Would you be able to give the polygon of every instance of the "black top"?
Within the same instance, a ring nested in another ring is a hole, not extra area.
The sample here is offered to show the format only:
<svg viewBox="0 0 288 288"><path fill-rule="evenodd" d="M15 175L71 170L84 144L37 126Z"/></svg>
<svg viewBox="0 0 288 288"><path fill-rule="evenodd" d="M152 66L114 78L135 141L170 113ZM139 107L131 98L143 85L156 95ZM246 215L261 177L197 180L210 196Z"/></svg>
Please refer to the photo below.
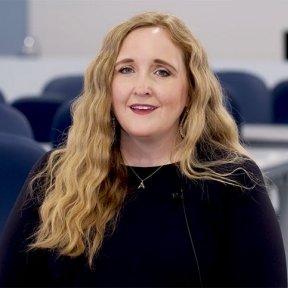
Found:
<svg viewBox="0 0 288 288"><path fill-rule="evenodd" d="M107 236L99 254L95 260L94 270L90 270L84 256L74 258L57 255L56 251L44 250L26 252L27 238L31 234L38 222L37 206L31 202L22 208L27 190L25 186L12 215L0 247L0 286L49 286L76 287L91 286L97 287L106 286L165 286L192 286L197 287L201 286L257 287L287 287L285 255L279 225L265 188L260 185L248 191L214 181L192 181L180 176L175 164L164 165L157 173L145 181L145 189L137 188L140 182L129 168L129 193L123 207L117 229L111 236ZM137 174L143 179L158 167L141 168L133 167ZM245 167L262 179L258 167L253 163ZM236 177L248 184L250 180L239 172Z"/></svg>

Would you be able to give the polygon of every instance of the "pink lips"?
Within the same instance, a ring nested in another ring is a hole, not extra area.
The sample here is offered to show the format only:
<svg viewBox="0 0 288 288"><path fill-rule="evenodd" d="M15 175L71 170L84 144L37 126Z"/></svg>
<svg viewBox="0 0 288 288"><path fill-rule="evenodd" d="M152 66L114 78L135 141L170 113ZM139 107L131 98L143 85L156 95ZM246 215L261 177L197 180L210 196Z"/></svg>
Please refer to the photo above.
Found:
<svg viewBox="0 0 288 288"><path fill-rule="evenodd" d="M158 108L158 106L151 105L145 104L134 104L130 106L131 110L136 113L145 114L152 112Z"/></svg>

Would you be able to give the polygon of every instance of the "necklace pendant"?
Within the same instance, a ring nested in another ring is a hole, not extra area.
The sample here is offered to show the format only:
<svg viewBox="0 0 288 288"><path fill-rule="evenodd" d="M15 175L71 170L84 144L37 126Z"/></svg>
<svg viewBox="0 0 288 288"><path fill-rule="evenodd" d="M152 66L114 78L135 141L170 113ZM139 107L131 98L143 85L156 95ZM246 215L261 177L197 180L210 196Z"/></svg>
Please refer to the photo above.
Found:
<svg viewBox="0 0 288 288"><path fill-rule="evenodd" d="M145 187L143 182L142 180L138 187L138 189L142 188L145 189Z"/></svg>

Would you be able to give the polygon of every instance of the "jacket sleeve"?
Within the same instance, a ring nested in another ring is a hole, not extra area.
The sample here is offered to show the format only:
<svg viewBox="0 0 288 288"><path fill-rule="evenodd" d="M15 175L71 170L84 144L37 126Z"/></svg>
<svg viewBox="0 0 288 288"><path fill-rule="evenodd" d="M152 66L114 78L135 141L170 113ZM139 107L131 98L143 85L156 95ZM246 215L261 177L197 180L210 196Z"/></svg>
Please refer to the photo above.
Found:
<svg viewBox="0 0 288 288"><path fill-rule="evenodd" d="M29 238L37 226L39 221L38 213L39 203L31 197L27 197L30 195L29 186L29 182L32 175L39 170L46 161L48 157L48 152L32 169L27 179L11 212L0 242L0 287L17 286L33 286L33 283L40 283L36 280L42 277L42 284L45 277L39 268L39 264L37 268L33 263L38 262L32 260L35 256L31 253L27 251L27 246L29 242ZM36 253L38 258L39 257L45 256L40 253Z"/></svg>
<svg viewBox="0 0 288 288"><path fill-rule="evenodd" d="M230 214L228 221L230 229L228 235L228 253L231 263L227 277L230 279L231 286L244 287L287 287L287 279L286 260L282 236L280 226L263 181L262 173L256 164L252 161L247 161L245 169L254 176L254 178L259 180L256 185L249 177L242 175L240 181L248 186L255 186L250 190L237 189L235 194L231 191L229 191L238 197L231 197Z"/></svg>

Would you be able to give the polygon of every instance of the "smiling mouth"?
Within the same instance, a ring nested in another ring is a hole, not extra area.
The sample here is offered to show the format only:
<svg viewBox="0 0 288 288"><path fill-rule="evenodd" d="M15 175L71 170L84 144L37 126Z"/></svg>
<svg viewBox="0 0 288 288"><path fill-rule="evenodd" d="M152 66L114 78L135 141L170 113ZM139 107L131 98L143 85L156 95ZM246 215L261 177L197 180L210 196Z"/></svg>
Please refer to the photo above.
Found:
<svg viewBox="0 0 288 288"><path fill-rule="evenodd" d="M130 108L134 111L153 111L158 108L158 106L146 105L131 105Z"/></svg>

